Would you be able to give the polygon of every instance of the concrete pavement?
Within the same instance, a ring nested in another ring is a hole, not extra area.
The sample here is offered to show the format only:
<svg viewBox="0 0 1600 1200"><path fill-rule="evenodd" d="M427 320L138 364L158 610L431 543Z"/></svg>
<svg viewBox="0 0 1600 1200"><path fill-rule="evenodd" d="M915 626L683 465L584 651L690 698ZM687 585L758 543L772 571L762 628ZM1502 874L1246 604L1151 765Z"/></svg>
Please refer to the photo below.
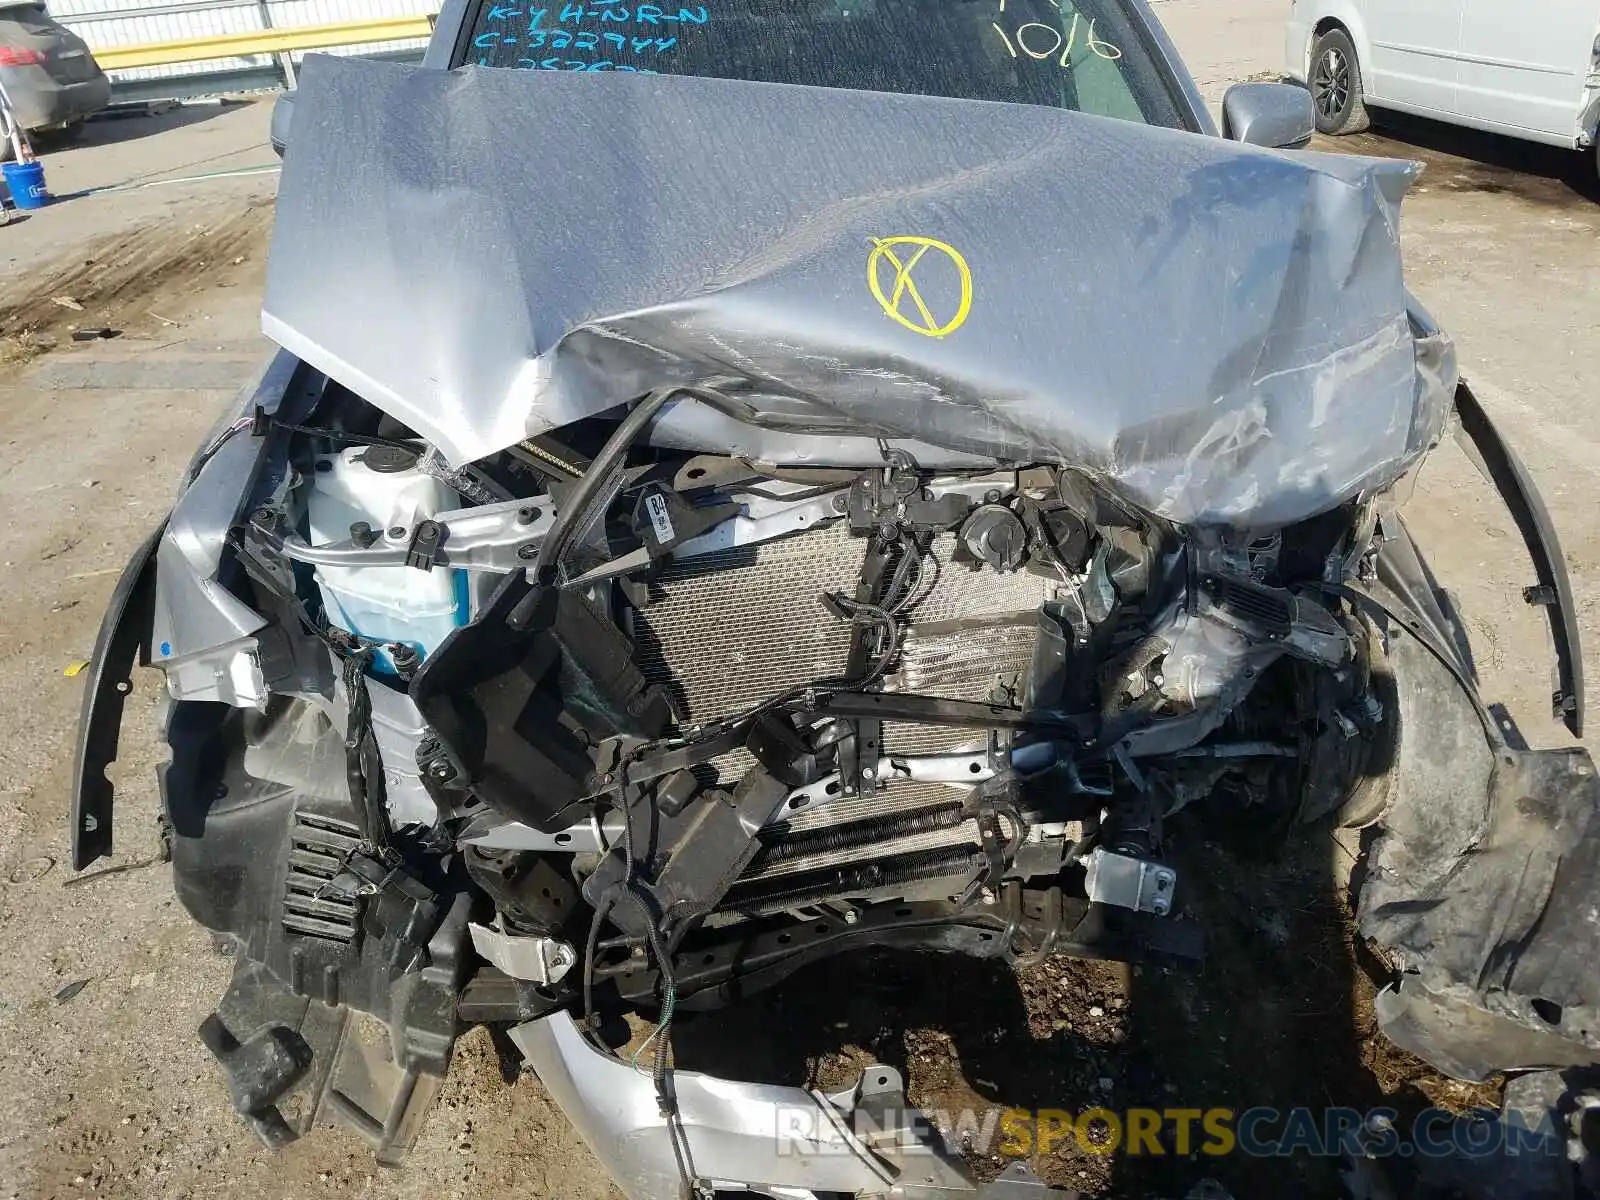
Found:
<svg viewBox="0 0 1600 1200"><path fill-rule="evenodd" d="M219 173L260 166L275 167L277 160L268 141L271 102L186 105L156 116L94 120L88 123L78 144L42 155L49 187L59 202L0 228L0 304L29 283L32 273L97 240L127 232L183 222L214 208L266 202L276 194L277 172L225 179ZM185 182L172 181L198 174L212 177Z"/></svg>
<svg viewBox="0 0 1600 1200"><path fill-rule="evenodd" d="M1224 92L1231 83L1285 70L1283 28L1289 0L1151 0L1153 8L1179 49L1209 106L1216 112Z"/></svg>

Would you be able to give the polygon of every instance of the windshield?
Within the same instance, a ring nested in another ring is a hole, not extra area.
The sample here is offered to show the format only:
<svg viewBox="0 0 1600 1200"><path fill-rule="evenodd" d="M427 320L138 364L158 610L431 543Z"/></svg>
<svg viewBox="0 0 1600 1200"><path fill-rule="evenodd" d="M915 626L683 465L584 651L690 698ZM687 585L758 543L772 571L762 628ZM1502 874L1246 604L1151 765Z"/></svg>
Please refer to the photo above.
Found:
<svg viewBox="0 0 1600 1200"><path fill-rule="evenodd" d="M622 71L703 76L1043 105L1179 128L1189 127L1166 72L1119 0L789 0L716 0L704 5L636 4L633 0L550 3L543 7L525 0L481 0L461 58L481 66L570 71Z"/></svg>

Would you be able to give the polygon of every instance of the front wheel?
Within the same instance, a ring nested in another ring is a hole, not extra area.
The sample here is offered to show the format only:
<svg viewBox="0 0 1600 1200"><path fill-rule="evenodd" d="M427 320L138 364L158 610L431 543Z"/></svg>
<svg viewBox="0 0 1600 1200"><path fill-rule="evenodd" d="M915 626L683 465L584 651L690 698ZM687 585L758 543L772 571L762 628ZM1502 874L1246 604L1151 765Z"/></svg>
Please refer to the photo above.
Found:
<svg viewBox="0 0 1600 1200"><path fill-rule="evenodd" d="M1371 125L1365 105L1360 69L1353 44L1344 29L1332 29L1317 37L1312 48L1310 78L1310 88L1314 103L1316 128L1321 133L1335 135L1362 132Z"/></svg>

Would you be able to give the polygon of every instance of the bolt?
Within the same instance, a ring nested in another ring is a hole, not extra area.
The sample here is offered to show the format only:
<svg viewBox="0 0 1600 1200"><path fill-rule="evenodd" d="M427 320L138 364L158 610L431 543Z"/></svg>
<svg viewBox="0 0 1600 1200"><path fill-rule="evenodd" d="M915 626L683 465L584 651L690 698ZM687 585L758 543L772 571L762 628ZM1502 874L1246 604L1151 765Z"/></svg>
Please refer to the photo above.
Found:
<svg viewBox="0 0 1600 1200"><path fill-rule="evenodd" d="M859 914L854 910L850 910L845 913L843 918L846 924L855 925L859 920Z"/></svg>
<svg viewBox="0 0 1600 1200"><path fill-rule="evenodd" d="M831 504L833 510L837 513L843 513L847 510L848 504L848 497L846 493L839 493L833 497Z"/></svg>
<svg viewBox="0 0 1600 1200"><path fill-rule="evenodd" d="M538 545L532 544L526 544L518 548L517 552L517 557L522 560L527 561L533 560L537 557L539 550Z"/></svg>
<svg viewBox="0 0 1600 1200"><path fill-rule="evenodd" d="M406 536L407 530L405 526L396 526L387 529L387 536L393 539L400 539Z"/></svg>
<svg viewBox="0 0 1600 1200"><path fill-rule="evenodd" d="M523 525L531 524L540 518L542 512L538 507L527 506L518 509L516 517L517 523Z"/></svg>
<svg viewBox="0 0 1600 1200"><path fill-rule="evenodd" d="M984 495L984 502L990 504L994 504L999 502L1002 496L1001 490L996 489L989 489Z"/></svg>

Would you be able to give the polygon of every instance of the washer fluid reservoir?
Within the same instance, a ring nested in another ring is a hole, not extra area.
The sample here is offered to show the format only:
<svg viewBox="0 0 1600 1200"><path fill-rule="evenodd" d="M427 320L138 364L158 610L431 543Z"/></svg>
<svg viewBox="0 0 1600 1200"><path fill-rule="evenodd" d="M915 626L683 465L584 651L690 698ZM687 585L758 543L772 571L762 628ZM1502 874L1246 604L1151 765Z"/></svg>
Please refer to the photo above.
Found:
<svg viewBox="0 0 1600 1200"><path fill-rule="evenodd" d="M308 504L309 540L312 546L348 541L354 524L366 523L379 538L378 544L407 547L419 522L456 510L460 500L449 486L420 470L416 453L388 446L353 447L318 460ZM317 566L315 576L329 624L378 642L408 644L423 658L433 651L453 629L465 623L468 617L465 573L439 566L427 571L400 565L371 567ZM376 666L392 673L394 669L388 650L379 650Z"/></svg>

